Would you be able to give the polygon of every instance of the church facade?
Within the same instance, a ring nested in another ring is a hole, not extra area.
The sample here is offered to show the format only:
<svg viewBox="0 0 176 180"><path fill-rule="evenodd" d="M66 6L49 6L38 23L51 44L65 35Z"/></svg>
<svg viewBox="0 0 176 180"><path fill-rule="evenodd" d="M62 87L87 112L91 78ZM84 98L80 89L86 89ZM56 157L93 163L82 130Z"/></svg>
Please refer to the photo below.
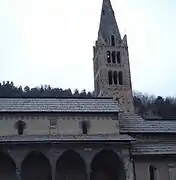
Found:
<svg viewBox="0 0 176 180"><path fill-rule="evenodd" d="M145 120L134 113L130 67L127 39L126 34L122 39L121 37L110 0L103 0L103 3L98 38L93 49L94 79L95 93L97 97L88 99L82 98L0 98L0 179L5 180L176 180L176 121L164 120Z"/></svg>

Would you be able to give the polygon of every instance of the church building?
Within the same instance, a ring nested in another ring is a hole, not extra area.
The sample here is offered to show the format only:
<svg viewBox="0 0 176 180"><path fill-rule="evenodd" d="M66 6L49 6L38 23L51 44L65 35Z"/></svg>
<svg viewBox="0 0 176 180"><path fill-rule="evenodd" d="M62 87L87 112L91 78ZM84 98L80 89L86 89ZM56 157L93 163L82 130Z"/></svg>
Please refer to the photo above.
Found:
<svg viewBox="0 0 176 180"><path fill-rule="evenodd" d="M176 180L176 121L172 120L145 120L134 112L133 98L129 58L127 36L121 37L112 6L110 0L103 0L100 23L97 40L93 49L93 54L95 98L0 98L0 180Z"/></svg>

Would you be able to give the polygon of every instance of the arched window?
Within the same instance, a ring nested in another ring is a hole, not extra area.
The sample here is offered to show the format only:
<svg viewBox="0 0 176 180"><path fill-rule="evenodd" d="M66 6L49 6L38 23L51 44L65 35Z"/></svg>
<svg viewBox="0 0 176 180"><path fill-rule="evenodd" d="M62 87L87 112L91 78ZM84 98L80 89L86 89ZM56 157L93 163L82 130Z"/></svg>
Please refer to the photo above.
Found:
<svg viewBox="0 0 176 180"><path fill-rule="evenodd" d="M157 180L157 168L151 165L150 164L149 169L150 180Z"/></svg>
<svg viewBox="0 0 176 180"><path fill-rule="evenodd" d="M119 72L119 85L123 85L123 72Z"/></svg>
<svg viewBox="0 0 176 180"><path fill-rule="evenodd" d="M112 71L109 71L108 74L109 85L112 85Z"/></svg>
<svg viewBox="0 0 176 180"><path fill-rule="evenodd" d="M113 51L112 54L112 62L115 63L116 63L115 51Z"/></svg>
<svg viewBox="0 0 176 180"><path fill-rule="evenodd" d="M107 51L107 62L110 63L111 63L111 55L110 51Z"/></svg>
<svg viewBox="0 0 176 180"><path fill-rule="evenodd" d="M89 124L87 121L82 121L81 124L82 134L87 135L88 134Z"/></svg>
<svg viewBox="0 0 176 180"><path fill-rule="evenodd" d="M117 61L120 65L121 62L120 51L118 51L117 54Z"/></svg>
<svg viewBox="0 0 176 180"><path fill-rule="evenodd" d="M18 132L18 135L23 135L24 130L26 126L25 122L21 121L17 121L15 125L16 128Z"/></svg>
<svg viewBox="0 0 176 180"><path fill-rule="evenodd" d="M115 46L115 39L113 35L111 37L111 45L114 46Z"/></svg>
<svg viewBox="0 0 176 180"><path fill-rule="evenodd" d="M113 79L114 77L114 84L117 85L118 81L118 79L117 81L118 76L116 71L114 71L113 77L114 75Z"/></svg>

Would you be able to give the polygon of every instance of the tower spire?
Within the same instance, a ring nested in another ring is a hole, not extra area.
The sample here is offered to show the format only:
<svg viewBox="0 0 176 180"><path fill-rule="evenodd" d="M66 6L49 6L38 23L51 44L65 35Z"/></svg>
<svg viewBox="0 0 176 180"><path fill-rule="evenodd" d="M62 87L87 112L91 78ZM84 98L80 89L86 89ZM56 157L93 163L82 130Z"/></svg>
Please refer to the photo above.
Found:
<svg viewBox="0 0 176 180"><path fill-rule="evenodd" d="M121 40L121 36L119 30L114 13L110 0L103 0L102 10L101 15L100 23L98 35L98 39L102 39L103 38L104 43L106 43L107 44L111 36L114 36L115 40L116 40L117 44L120 44Z"/></svg>

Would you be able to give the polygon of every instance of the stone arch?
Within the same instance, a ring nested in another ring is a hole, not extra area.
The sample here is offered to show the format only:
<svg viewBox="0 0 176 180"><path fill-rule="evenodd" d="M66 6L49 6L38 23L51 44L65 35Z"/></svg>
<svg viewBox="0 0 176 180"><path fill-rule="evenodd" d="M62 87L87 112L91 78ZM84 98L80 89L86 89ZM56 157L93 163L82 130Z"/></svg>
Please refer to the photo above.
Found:
<svg viewBox="0 0 176 180"><path fill-rule="evenodd" d="M16 165L15 163L8 153L2 152L0 152L0 179L7 180L11 179L16 180L17 180L16 171Z"/></svg>
<svg viewBox="0 0 176 180"><path fill-rule="evenodd" d="M56 164L56 176L55 180L85 180L87 179L87 175L86 166L84 159L82 158L80 154L73 150L69 150L62 153L62 154L59 158Z"/></svg>
<svg viewBox="0 0 176 180"><path fill-rule="evenodd" d="M93 157L91 164L91 180L124 180L126 179L126 175L123 163L117 153L112 150L103 150L99 152Z"/></svg>
<svg viewBox="0 0 176 180"><path fill-rule="evenodd" d="M21 170L21 175L23 180L40 180L38 179L45 180L52 180L51 170L51 166L49 161L46 156L42 153L37 151L32 151L26 156L22 163Z"/></svg>

